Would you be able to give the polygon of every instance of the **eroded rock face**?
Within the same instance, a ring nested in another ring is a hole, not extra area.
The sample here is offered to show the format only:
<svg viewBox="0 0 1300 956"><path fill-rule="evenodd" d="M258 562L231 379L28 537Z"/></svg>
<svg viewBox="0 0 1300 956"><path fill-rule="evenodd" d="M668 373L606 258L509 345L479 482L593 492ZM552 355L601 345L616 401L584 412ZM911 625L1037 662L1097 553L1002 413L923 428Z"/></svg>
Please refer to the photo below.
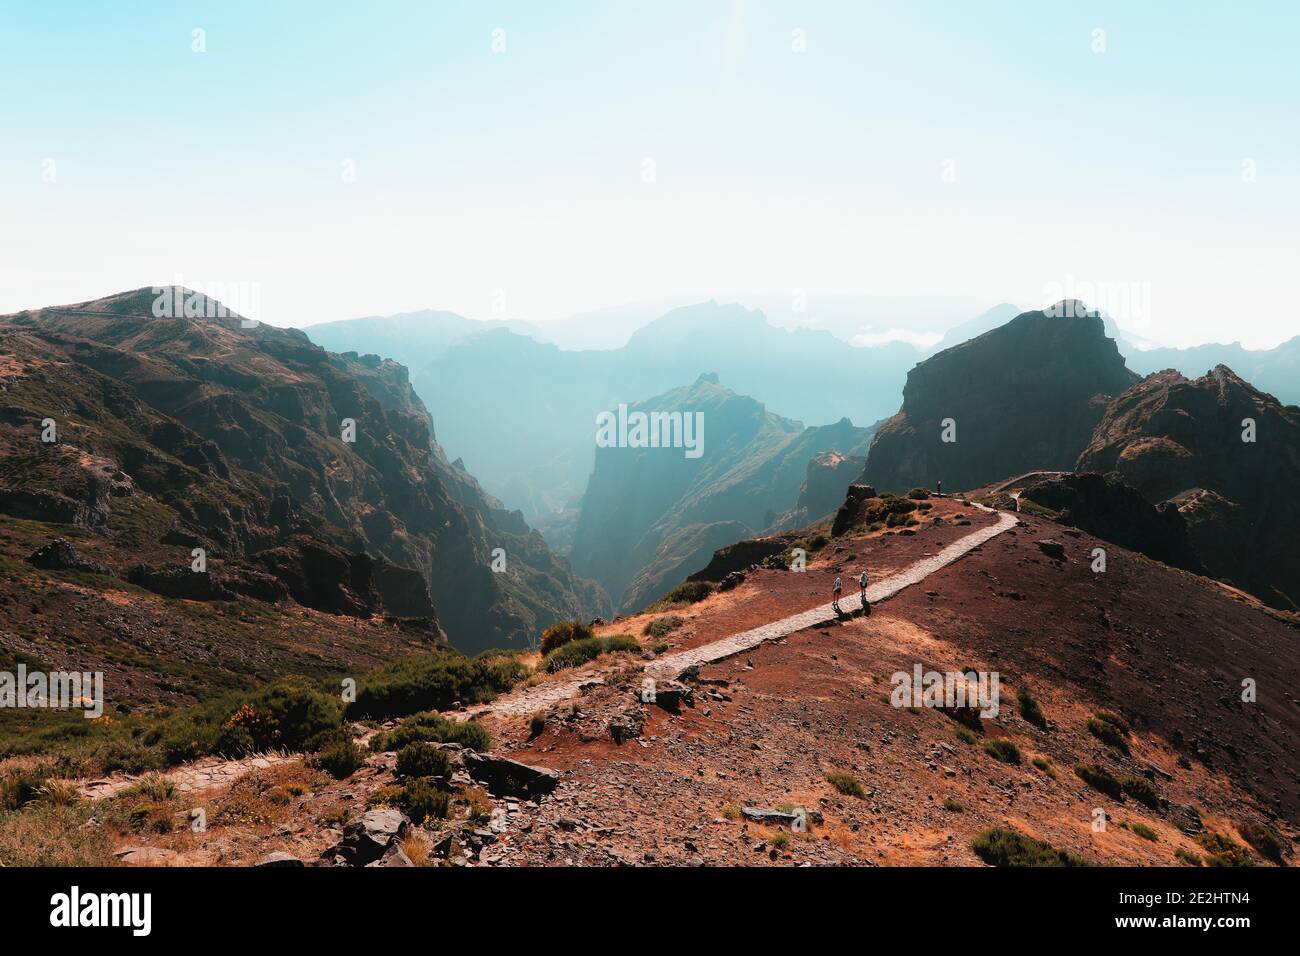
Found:
<svg viewBox="0 0 1300 956"><path fill-rule="evenodd" d="M1190 542L1187 523L1177 506L1165 503L1153 505L1136 489L1124 483L1118 473L1105 476L1093 473L1041 477L1031 480L1021 491L1021 501L1031 501L1058 513L1062 522L1081 529L1098 537L1165 563L1197 573L1204 570Z"/></svg>
<svg viewBox="0 0 1300 956"><path fill-rule="evenodd" d="M1113 399L1078 460L1078 470L1115 472L1152 501L1171 500L1188 524L1192 545L1210 575L1233 584L1280 608L1300 607L1300 555L1295 546L1300 527L1300 408L1280 404L1275 398L1254 388L1226 367L1220 366L1193 381L1172 370L1156 373ZM1253 422L1253 441L1242 440L1250 435L1246 421Z"/></svg>
<svg viewBox="0 0 1300 956"><path fill-rule="evenodd" d="M1070 470L1088 442L1110 399L1139 380L1127 367L1114 341L1106 336L1102 319L1076 303L1068 308L1023 313L1007 324L921 362L909 373L901 411L878 428L861 479L885 491L901 493L915 486L934 488L939 480L950 490L970 489L1005 477L1035 470Z"/></svg>

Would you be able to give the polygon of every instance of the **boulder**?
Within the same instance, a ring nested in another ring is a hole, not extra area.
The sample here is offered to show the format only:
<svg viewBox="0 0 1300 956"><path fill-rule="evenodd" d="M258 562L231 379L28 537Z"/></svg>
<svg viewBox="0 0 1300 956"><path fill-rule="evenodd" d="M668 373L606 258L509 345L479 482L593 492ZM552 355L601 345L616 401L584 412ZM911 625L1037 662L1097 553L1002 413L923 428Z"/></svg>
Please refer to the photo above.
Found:
<svg viewBox="0 0 1300 956"><path fill-rule="evenodd" d="M1042 552L1054 560L1061 561L1065 560L1065 553L1064 546L1059 542L1053 539L1045 539L1034 542Z"/></svg>
<svg viewBox="0 0 1300 956"><path fill-rule="evenodd" d="M88 572L102 574L110 574L111 570L104 565L83 560L68 541L62 538L56 538L29 555L26 561L36 567L44 570Z"/></svg>
<svg viewBox="0 0 1300 956"><path fill-rule="evenodd" d="M394 843L405 835L410 825L409 819L399 811L391 808L378 808L367 811L344 827L342 842L333 849L335 856L342 859L352 866L365 866L382 858Z"/></svg>
<svg viewBox="0 0 1300 956"><path fill-rule="evenodd" d="M269 867L301 868L305 866L304 862L291 854L283 851L275 851L265 855L253 865L258 868Z"/></svg>
<svg viewBox="0 0 1300 956"><path fill-rule="evenodd" d="M558 773L548 768L531 766L503 757L481 754L467 749L463 755L465 768L472 778L496 797L509 796L533 798L548 794L554 791L559 781Z"/></svg>

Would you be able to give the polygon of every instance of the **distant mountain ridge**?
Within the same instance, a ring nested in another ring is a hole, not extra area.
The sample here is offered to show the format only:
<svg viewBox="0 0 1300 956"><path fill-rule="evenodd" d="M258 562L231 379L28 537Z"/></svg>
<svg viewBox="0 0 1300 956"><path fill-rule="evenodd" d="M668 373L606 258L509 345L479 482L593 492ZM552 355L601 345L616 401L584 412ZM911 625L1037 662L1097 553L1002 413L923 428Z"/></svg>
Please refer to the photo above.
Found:
<svg viewBox="0 0 1300 956"><path fill-rule="evenodd" d="M438 441L462 458L489 491L534 519L557 513L580 500L593 464L592 423L598 411L665 392L693 381L704 370L715 371L731 387L803 422L830 423L846 417L865 425L893 412L907 370L920 354L913 346L897 343L875 347L852 346L824 331L783 329L769 324L760 312L707 301L671 311L636 330L622 348L597 351L569 351L499 326L429 350L430 360L421 362L408 350L413 385L435 414ZM347 340L359 352L382 352L383 343Z"/></svg>
<svg viewBox="0 0 1300 956"><path fill-rule="evenodd" d="M596 449L594 470L581 504L570 557L576 571L600 582L623 610L641 607L707 564L714 550L765 529L778 513L794 506L812 459L822 452L862 453L871 434L845 419L830 425L805 428L798 422L768 412L763 404L723 386L716 375L701 375L693 384L629 406L633 411L701 413L704 421L704 454L692 460L679 449L618 447Z"/></svg>

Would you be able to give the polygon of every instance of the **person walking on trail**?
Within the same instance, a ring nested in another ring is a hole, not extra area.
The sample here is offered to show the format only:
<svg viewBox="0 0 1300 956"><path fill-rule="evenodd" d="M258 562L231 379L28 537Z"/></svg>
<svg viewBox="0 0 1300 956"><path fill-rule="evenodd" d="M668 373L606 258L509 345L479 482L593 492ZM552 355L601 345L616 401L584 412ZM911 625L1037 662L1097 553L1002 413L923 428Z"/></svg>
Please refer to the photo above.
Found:
<svg viewBox="0 0 1300 956"><path fill-rule="evenodd" d="M838 613L840 609L838 604L842 589L842 584L841 577L837 574L833 586L833 595L832 608Z"/></svg>
<svg viewBox="0 0 1300 956"><path fill-rule="evenodd" d="M936 495L942 496L942 481L938 480L936 484Z"/></svg>
<svg viewBox="0 0 1300 956"><path fill-rule="evenodd" d="M866 594L868 583L868 573L865 568L860 574L858 581L860 590L861 605L865 609L868 603Z"/></svg>

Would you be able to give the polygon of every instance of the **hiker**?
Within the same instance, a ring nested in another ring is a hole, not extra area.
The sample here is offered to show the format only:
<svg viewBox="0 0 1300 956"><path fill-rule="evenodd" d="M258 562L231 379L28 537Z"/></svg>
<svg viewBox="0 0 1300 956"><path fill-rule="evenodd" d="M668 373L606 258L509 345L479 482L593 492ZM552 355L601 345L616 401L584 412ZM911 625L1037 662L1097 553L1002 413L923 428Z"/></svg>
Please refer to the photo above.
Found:
<svg viewBox="0 0 1300 956"><path fill-rule="evenodd" d="M942 496L942 481L938 480L936 483L936 496Z"/></svg>
<svg viewBox="0 0 1300 956"><path fill-rule="evenodd" d="M861 604L864 609L867 607L867 599L866 592L868 584L868 572L864 568L859 577L858 584L859 582Z"/></svg>
<svg viewBox="0 0 1300 956"><path fill-rule="evenodd" d="M838 604L842 589L842 584L841 577L837 575L834 582L833 589L833 595L832 608L838 613L840 609Z"/></svg>

